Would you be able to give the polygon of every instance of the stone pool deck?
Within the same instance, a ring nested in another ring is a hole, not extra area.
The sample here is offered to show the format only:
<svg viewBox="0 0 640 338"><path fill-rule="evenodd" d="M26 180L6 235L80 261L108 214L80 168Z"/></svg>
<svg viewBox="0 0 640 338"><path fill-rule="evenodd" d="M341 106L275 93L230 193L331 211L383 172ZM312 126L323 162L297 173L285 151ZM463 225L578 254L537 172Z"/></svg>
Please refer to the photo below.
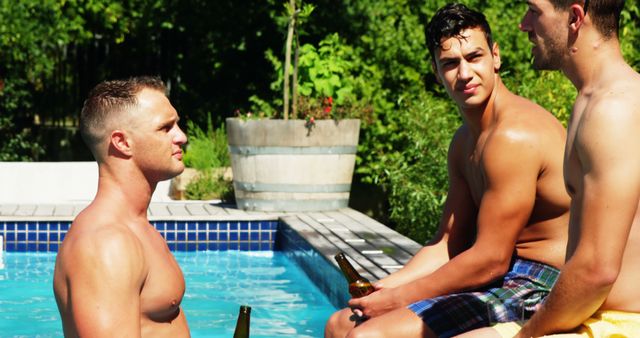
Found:
<svg viewBox="0 0 640 338"><path fill-rule="evenodd" d="M280 212L263 212L238 210L234 205L217 204L203 201L152 202L148 210L149 220L207 220L226 221L276 220L285 224L297 233L328 261L336 266L333 256L339 251L343 251L353 260L357 270L364 276L372 280L377 280L401 268L422 246L362 213L350 208L341 209L333 211L288 213ZM23 221L35 220L44 221L50 220L71 221L87 204L78 202L63 204L0 204L0 220Z"/></svg>

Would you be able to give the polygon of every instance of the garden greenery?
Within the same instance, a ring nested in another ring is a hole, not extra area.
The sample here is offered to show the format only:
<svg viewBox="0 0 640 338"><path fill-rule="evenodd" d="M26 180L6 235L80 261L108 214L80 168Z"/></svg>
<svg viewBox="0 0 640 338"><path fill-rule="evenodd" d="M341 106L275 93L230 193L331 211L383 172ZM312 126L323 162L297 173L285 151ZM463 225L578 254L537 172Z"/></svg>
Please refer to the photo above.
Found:
<svg viewBox="0 0 640 338"><path fill-rule="evenodd" d="M284 47L290 15L284 10L285 0L173 0L98 0L84 1L0 0L0 140L0 160L90 160L75 131L78 111L88 90L101 80L144 74L160 75L169 86L171 100L184 121L191 121L192 136L184 160L197 167L212 162L208 154L188 157L202 147L198 143L209 130L209 111L219 112L211 119L218 124L237 110L270 116L281 114ZM446 155L450 138L461 122L457 108L435 81L425 43L424 24L448 0L304 0L315 9L297 28L300 47L299 92L320 101L329 94L334 101L355 103L353 110L367 109L367 120L362 126L356 169L358 182L382 187L387 206L385 222L420 242L428 240L435 232L447 190ZM459 0L465 4L486 14L502 54L501 77L511 90L540 104L566 124L576 92L572 85L558 72L535 72L531 66L530 43L517 26L526 9L526 2L495 0ZM640 70L640 11L637 0L627 0L620 31L622 50L626 59L636 70ZM203 128L202 133L195 131L195 125Z"/></svg>
<svg viewBox="0 0 640 338"><path fill-rule="evenodd" d="M227 137L224 126L222 125L216 129L213 125L211 118L209 116L206 129L205 131L192 121L187 121L187 128L188 144L184 153L183 161L186 167L197 169L199 174L190 182L186 185L185 196L189 199L204 200L219 199L227 201L232 199L233 191L232 182L225 180L223 175L226 167L230 167L230 157L228 149Z"/></svg>

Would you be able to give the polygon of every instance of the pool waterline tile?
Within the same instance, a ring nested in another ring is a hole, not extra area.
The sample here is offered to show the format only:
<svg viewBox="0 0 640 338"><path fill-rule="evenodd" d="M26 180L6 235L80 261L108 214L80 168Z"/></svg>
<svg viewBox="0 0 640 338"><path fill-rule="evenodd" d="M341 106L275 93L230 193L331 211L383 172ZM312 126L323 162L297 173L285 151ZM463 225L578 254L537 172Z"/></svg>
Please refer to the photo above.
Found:
<svg viewBox="0 0 640 338"><path fill-rule="evenodd" d="M212 246L219 250L245 250L258 251L273 250L275 238L274 233L278 231L278 221L211 221L205 220L203 221L151 221L151 223L166 240L171 250L184 251L211 250ZM0 234L4 239L4 250L8 252L39 252L44 251L53 252L57 250L70 226L71 221L52 222L48 221L0 221ZM218 231L219 228L224 230Z"/></svg>
<svg viewBox="0 0 640 338"><path fill-rule="evenodd" d="M151 205L149 216L151 222L165 239L170 250L181 251L215 250L283 251L288 255L294 256L296 261L316 284L321 286L336 307L345 307L346 287L332 255L339 251L343 251L358 263L357 269L372 280L379 279L400 268L420 249L420 245L378 222L359 212L349 208L325 212L292 213L246 212L236 209L232 206L220 206L204 203L203 208L181 205ZM4 238L4 251L43 251L56 252L74 218L84 205L55 206L54 216L47 217L23 216L29 208L4 208L0 214L0 233ZM71 216L56 216L58 209L74 209ZM197 216L202 210L210 211L208 216ZM163 210L172 210L164 214Z"/></svg>

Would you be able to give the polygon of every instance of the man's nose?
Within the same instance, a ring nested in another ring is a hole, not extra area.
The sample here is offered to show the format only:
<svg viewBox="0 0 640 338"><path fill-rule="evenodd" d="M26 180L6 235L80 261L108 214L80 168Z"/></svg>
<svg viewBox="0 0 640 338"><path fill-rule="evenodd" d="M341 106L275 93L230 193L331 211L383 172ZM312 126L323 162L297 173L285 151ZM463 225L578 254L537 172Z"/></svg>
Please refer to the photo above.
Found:
<svg viewBox="0 0 640 338"><path fill-rule="evenodd" d="M531 31L530 18L530 12L527 12L523 17L521 21L518 26L520 30L524 32L528 32Z"/></svg>
<svg viewBox="0 0 640 338"><path fill-rule="evenodd" d="M177 128L177 134L174 139L176 144L182 145L187 143L187 137L186 135L178 125Z"/></svg>
<svg viewBox="0 0 640 338"><path fill-rule="evenodd" d="M464 60L460 62L458 72L458 79L461 80L467 80L471 78L472 77L472 73L470 64L465 60Z"/></svg>

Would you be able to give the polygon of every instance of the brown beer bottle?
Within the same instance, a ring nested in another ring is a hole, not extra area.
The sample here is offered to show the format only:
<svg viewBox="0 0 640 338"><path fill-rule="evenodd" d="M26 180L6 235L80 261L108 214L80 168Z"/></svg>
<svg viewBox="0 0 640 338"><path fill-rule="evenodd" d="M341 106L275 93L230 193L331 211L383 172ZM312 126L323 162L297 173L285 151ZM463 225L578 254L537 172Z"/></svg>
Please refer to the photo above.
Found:
<svg viewBox="0 0 640 338"><path fill-rule="evenodd" d="M250 319L251 307L246 305L240 305L239 313L235 330L233 338L249 338L250 326Z"/></svg>
<svg viewBox="0 0 640 338"><path fill-rule="evenodd" d="M349 284L349 292L353 298L358 298L366 296L375 291L374 287L372 285L369 280L365 278L360 275L346 258L344 253L340 252L334 256L334 257L342 271Z"/></svg>

